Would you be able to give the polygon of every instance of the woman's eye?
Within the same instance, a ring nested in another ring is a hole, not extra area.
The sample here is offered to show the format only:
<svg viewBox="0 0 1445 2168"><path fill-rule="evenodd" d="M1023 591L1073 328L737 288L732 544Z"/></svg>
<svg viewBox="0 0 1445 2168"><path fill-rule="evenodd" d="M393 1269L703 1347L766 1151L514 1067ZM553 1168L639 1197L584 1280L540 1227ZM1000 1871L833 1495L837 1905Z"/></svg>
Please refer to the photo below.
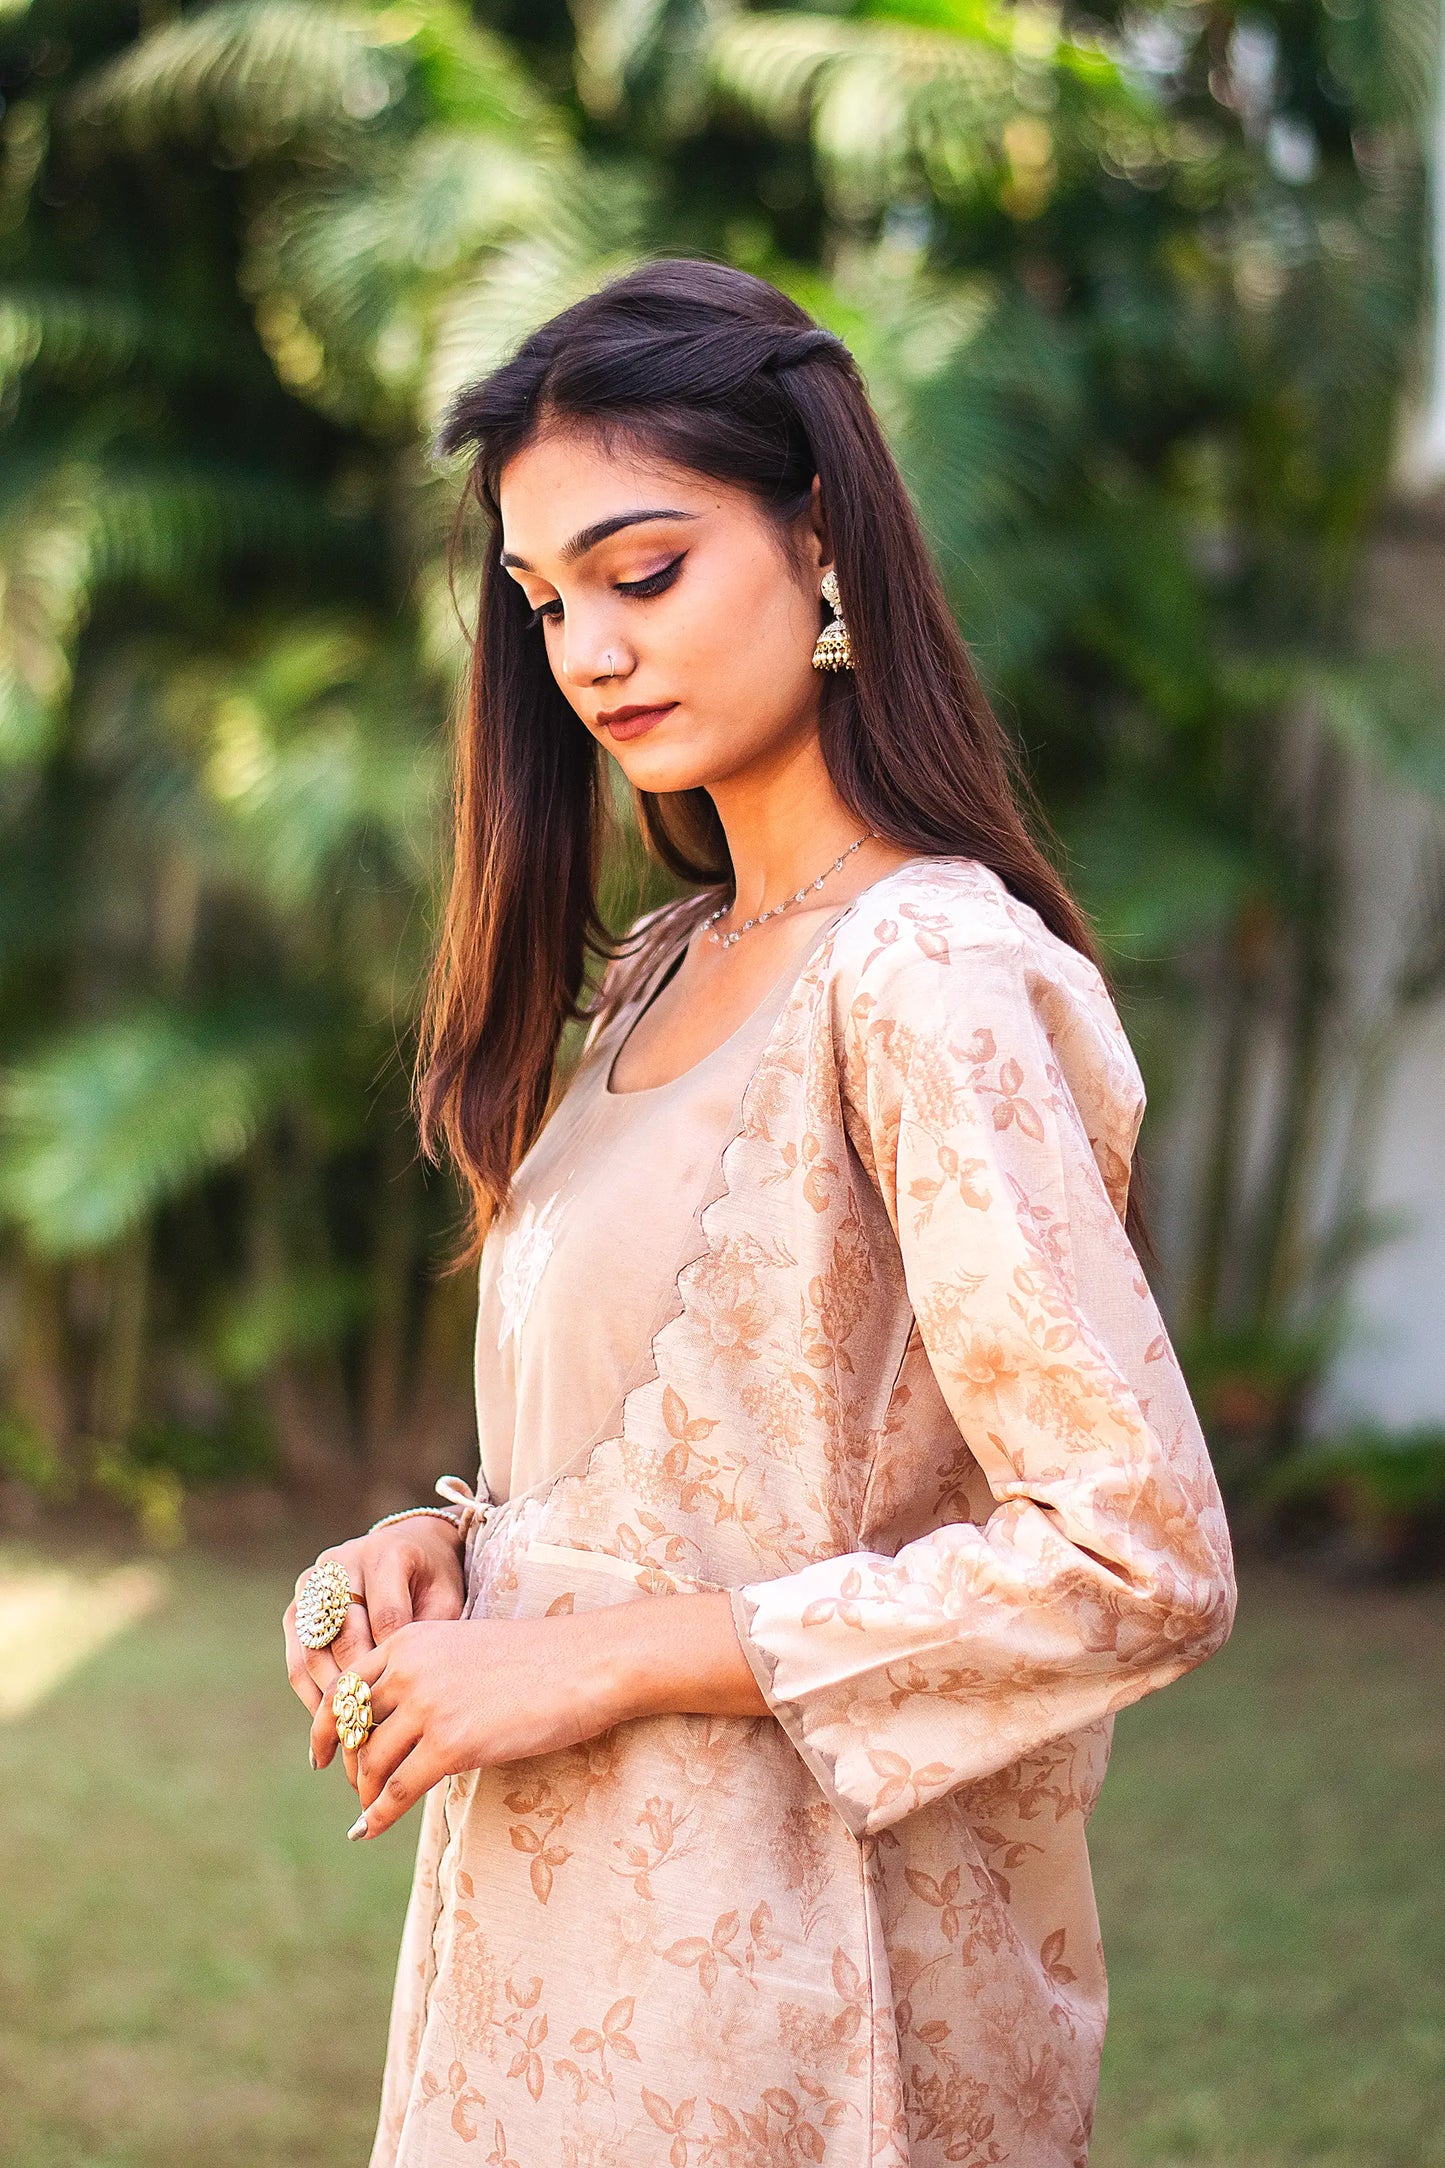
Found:
<svg viewBox="0 0 1445 2168"><path fill-rule="evenodd" d="M662 593L675 581L687 554L685 550L659 571L640 580L617 583L617 591L635 597L645 598Z"/></svg>
<svg viewBox="0 0 1445 2168"><path fill-rule="evenodd" d="M638 580L616 583L616 591L630 597L644 599L661 594L675 582L687 554L684 550L675 559L655 573ZM527 621L528 629L560 620L565 612L560 598L553 598L532 609Z"/></svg>

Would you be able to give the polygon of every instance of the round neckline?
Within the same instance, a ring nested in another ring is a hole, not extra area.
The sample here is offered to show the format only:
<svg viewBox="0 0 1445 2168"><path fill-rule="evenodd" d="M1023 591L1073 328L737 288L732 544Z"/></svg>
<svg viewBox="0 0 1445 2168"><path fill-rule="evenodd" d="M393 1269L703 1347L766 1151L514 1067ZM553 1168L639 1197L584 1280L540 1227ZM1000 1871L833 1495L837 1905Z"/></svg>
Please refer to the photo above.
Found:
<svg viewBox="0 0 1445 2168"><path fill-rule="evenodd" d="M664 1322L658 1320L643 1352L642 1361L621 1384L611 1412L564 1462L498 1501L478 1539L490 1542L504 1526L528 1525L523 1516L541 1507L559 1485L585 1474L605 1436L614 1435L613 1425L625 1419L625 1409L632 1396L657 1377L656 1347ZM865 900L899 876L926 865L959 863L963 854L934 852L918 854L896 867L840 906L833 920L825 922L796 967L793 985L800 983L822 938ZM618 1045L607 1055L614 1027L625 1019L628 1032L660 985L660 975L676 957L660 959L658 974L632 1003L626 1004L593 1045L604 1086ZM659 1086L644 1088L641 1092L609 1094L599 1088L589 1094L587 1122L597 1123L604 1100L611 1096L621 1103L671 1089L680 1077ZM728 1150L740 1132L735 1125L715 1162L715 1172L723 1168ZM756 1070L738 1095L735 1112L738 1119L756 1079ZM701 1226L706 1205L716 1201L718 1191L712 1190L694 1214L693 1228ZM759 1015L757 1010L739 1027L740 1032ZM680 1076L691 1075L700 1064Z"/></svg>
<svg viewBox="0 0 1445 2168"><path fill-rule="evenodd" d="M801 973L817 942L831 922L825 920L795 966L785 967L761 999L728 1036L684 1070L658 1084L625 1091L615 1090L611 1081L616 1062L637 1024L685 961L697 929L693 927L679 952L668 960L659 977L648 988L639 1005L628 1016L622 1037L614 1044L602 1070L601 1091L604 1100L624 1103L636 1100L652 1100L702 1073L709 1065L736 1045L772 1006L779 995Z"/></svg>
<svg viewBox="0 0 1445 2168"><path fill-rule="evenodd" d="M725 1039L688 1067L661 1083L628 1091L614 1091L611 1081L616 1062L637 1024L683 963L699 928L691 927L679 952L664 961L659 975L644 989L635 1007L626 1016L626 1026L601 1065L601 1099L619 1102L653 1099L692 1078L729 1049L798 982L824 936L876 889L917 865L933 863L940 854L920 854L891 869L842 904L818 926L813 937L793 963L788 964L754 1008Z"/></svg>

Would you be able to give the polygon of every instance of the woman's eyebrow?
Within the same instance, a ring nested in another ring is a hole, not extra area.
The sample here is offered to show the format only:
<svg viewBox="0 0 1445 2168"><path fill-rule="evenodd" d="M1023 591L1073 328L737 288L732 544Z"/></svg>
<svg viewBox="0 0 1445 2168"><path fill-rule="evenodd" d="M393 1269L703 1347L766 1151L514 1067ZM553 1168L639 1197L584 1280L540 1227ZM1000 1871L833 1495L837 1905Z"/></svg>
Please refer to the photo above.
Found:
<svg viewBox="0 0 1445 2168"><path fill-rule="evenodd" d="M572 562L614 534L630 526L649 521L685 519L695 519L699 514L675 508L646 508L627 511L608 517L581 530L561 547L559 555L563 562ZM532 571L533 567L517 554L503 550L499 561L503 566Z"/></svg>

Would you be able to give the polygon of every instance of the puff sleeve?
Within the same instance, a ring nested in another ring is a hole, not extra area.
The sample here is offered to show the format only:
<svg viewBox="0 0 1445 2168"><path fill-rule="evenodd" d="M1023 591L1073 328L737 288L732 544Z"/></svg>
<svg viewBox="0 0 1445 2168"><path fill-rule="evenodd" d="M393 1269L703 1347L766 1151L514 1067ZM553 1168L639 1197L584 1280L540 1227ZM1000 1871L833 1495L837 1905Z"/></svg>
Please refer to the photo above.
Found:
<svg viewBox="0 0 1445 2168"><path fill-rule="evenodd" d="M1015 914L992 920L971 939L910 939L882 969L862 972L838 1031L849 1133L894 1225L917 1331L950 1414L983 1473L995 1504L982 1521L949 1522L887 1554L858 1550L732 1590L733 1622L768 1704L855 1835L876 1831L961 1784L990 1775L1051 1738L1108 1716L1200 1662L1227 1638L1236 1602L1228 1530L1205 1442L1173 1349L1121 1219L1143 1087L1103 982L1091 964Z"/></svg>

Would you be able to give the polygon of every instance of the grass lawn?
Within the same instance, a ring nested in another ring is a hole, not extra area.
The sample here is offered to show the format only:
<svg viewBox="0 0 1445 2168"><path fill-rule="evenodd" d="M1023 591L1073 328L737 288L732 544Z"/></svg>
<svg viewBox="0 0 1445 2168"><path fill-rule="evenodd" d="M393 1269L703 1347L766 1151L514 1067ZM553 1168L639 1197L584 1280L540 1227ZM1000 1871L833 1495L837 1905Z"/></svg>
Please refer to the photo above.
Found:
<svg viewBox="0 0 1445 2168"><path fill-rule="evenodd" d="M171 1568L171 1599L92 1658L34 1711L0 1727L0 2163L32 2168L362 2168L370 2140L392 1965L409 1876L410 1830L367 1847L345 1844L352 1797L338 1773L308 1770L303 1716L280 1678L278 1620L287 1574L191 1556ZM1285 2168L1445 2168L1445 1782L1445 1593L1342 1593L1278 1574L1248 1574L1236 1638L1214 1662L1123 1717L1093 1842L1114 2002L1093 2168Z"/></svg>

